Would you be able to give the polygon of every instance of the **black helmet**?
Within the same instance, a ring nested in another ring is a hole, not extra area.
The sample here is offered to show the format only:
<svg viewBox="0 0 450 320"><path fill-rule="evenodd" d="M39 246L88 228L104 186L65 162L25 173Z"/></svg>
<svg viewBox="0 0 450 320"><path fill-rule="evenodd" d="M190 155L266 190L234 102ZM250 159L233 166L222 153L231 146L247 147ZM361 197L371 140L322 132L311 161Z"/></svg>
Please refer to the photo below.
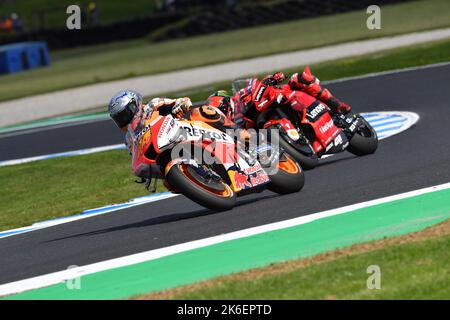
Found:
<svg viewBox="0 0 450 320"><path fill-rule="evenodd" d="M137 92L130 90L126 90L118 93L112 97L109 103L108 108L110 116L116 124L121 129L130 124L135 115L143 103L142 95Z"/></svg>

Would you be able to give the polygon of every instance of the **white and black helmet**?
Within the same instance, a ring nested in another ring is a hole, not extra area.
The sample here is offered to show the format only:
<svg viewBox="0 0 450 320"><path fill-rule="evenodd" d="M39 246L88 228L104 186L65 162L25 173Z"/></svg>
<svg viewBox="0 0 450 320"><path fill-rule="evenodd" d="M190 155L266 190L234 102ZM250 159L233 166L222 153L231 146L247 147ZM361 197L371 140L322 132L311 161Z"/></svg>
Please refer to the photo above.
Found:
<svg viewBox="0 0 450 320"><path fill-rule="evenodd" d="M130 90L126 90L118 93L113 96L110 101L108 105L108 109L110 116L114 121L119 128L122 128L128 125L132 120L139 109L143 103L142 95L137 92Z"/></svg>

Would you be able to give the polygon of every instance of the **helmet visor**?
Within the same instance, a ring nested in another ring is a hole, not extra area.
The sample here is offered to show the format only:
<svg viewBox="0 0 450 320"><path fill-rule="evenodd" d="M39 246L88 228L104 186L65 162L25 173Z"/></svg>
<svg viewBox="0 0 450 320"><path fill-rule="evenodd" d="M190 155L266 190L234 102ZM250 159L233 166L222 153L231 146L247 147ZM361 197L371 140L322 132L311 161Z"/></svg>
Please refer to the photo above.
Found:
<svg viewBox="0 0 450 320"><path fill-rule="evenodd" d="M132 120L136 112L137 108L135 104L131 104L126 107L126 108L119 112L113 115L112 114L112 118L116 124L119 128L122 128L128 125Z"/></svg>

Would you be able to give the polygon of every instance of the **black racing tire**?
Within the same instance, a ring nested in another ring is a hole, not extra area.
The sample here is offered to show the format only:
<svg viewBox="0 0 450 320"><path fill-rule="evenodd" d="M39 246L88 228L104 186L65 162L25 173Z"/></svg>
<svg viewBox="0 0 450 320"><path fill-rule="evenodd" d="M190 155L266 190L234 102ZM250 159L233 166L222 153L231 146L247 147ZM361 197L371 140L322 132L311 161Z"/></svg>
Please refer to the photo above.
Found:
<svg viewBox="0 0 450 320"><path fill-rule="evenodd" d="M365 127L364 132L358 131L351 139L347 148L349 152L358 156L362 156L372 154L377 150L378 144L378 139L376 131L373 128L366 120L361 117L361 119Z"/></svg>
<svg viewBox="0 0 450 320"><path fill-rule="evenodd" d="M181 193L193 201L209 209L217 211L223 211L232 209L236 202L236 193L226 183L222 182L223 186L230 193L224 196L216 194L213 192L208 190L193 182L180 168L180 164L175 164L170 169L166 176L168 183L176 188L177 192Z"/></svg>
<svg viewBox="0 0 450 320"><path fill-rule="evenodd" d="M284 137L280 135L279 144L281 148L282 148L297 161L304 170L310 170L314 168L318 165L319 160L318 159L317 154L313 154L312 156L308 156L303 154L300 152L288 142L286 141Z"/></svg>
<svg viewBox="0 0 450 320"><path fill-rule="evenodd" d="M270 191L280 194L286 194L298 192L303 188L305 181L304 172L301 167L294 159L294 158L285 153L281 155L280 161L284 159L289 162L290 166L296 167L295 171L291 169L286 170L279 164L277 173L269 176L271 181L268 187Z"/></svg>

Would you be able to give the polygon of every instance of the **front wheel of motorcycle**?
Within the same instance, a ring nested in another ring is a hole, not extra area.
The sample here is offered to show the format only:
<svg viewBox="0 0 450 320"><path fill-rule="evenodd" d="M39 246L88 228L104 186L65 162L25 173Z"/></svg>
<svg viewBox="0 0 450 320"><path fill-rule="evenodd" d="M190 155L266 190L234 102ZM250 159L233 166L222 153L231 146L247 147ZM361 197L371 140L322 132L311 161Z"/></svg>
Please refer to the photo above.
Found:
<svg viewBox="0 0 450 320"><path fill-rule="evenodd" d="M298 162L304 170L310 170L316 167L318 163L318 158L316 154L311 152L312 154L308 155L304 154L297 149L294 145L295 142L291 141L291 144L288 140L289 138L280 135L279 144L282 148Z"/></svg>
<svg viewBox="0 0 450 320"><path fill-rule="evenodd" d="M277 169L276 173L269 176L271 181L268 187L269 190L279 194L287 194L291 193L298 192L303 188L305 181L304 172L301 167L290 155L286 153L282 153L279 160Z"/></svg>
<svg viewBox="0 0 450 320"><path fill-rule="evenodd" d="M360 117L362 124L358 130L350 140L349 145L347 148L348 151L358 156L368 155L373 153L377 150L378 144L378 139L376 131L373 128L364 118Z"/></svg>
<svg viewBox="0 0 450 320"><path fill-rule="evenodd" d="M217 211L222 211L232 209L236 202L236 195L229 185L220 180L206 179L196 171L192 165L188 163L177 163L172 165L166 175L166 178L169 184L175 187L178 192L184 195L193 201L207 208Z"/></svg>

